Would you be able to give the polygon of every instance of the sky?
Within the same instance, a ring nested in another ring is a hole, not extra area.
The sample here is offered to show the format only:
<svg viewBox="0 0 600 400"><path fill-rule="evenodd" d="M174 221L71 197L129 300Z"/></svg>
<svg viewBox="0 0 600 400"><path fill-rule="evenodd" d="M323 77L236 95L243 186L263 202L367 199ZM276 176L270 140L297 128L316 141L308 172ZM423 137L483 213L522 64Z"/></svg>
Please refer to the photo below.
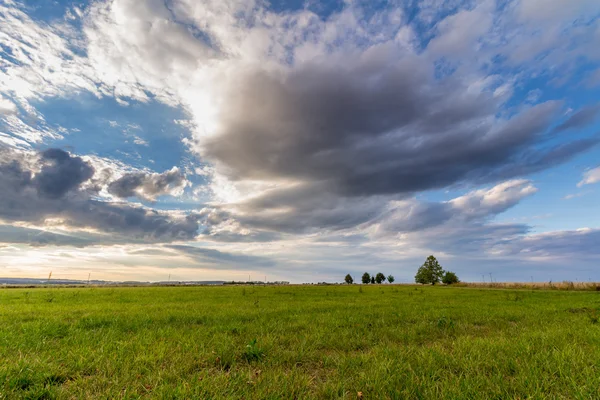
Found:
<svg viewBox="0 0 600 400"><path fill-rule="evenodd" d="M133 0L0 0L0 277L84 279L128 280L284 280L292 282L340 282L347 273L359 278L363 272L393 274L398 282L411 282L418 267L431 254L465 281L600 281L600 3L596 0L373 1Z"/></svg>

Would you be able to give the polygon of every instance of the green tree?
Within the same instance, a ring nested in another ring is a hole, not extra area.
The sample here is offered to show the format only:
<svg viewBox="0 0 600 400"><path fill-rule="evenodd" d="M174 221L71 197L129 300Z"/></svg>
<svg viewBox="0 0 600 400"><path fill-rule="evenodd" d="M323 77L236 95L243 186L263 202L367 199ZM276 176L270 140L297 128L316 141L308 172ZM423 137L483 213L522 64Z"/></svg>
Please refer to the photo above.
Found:
<svg viewBox="0 0 600 400"><path fill-rule="evenodd" d="M375 277L373 276L371 276L370 282L371 284L375 284Z"/></svg>
<svg viewBox="0 0 600 400"><path fill-rule="evenodd" d="M461 282L460 281L458 277L455 273L450 271L446 271L442 278L442 283L449 285L457 283Z"/></svg>
<svg viewBox="0 0 600 400"><path fill-rule="evenodd" d="M385 282L386 278L384 274L380 272L378 274L377 272L375 279L376 283L380 284L384 282Z"/></svg>
<svg viewBox="0 0 600 400"><path fill-rule="evenodd" d="M395 280L394 276L393 275L389 275L387 278L387 280L390 284L394 282Z"/></svg>
<svg viewBox="0 0 600 400"><path fill-rule="evenodd" d="M434 284L439 283L443 276L444 272L441 266L434 256L430 255L426 260L424 264L419 268L415 277L415 282L423 284Z"/></svg>
<svg viewBox="0 0 600 400"><path fill-rule="evenodd" d="M371 279L370 274L367 272L365 272L362 276L362 282L363 284L367 284L370 283Z"/></svg>
<svg viewBox="0 0 600 400"><path fill-rule="evenodd" d="M347 284L351 284L353 283L353 279L351 275L349 274L348 273L345 277L345 281Z"/></svg>

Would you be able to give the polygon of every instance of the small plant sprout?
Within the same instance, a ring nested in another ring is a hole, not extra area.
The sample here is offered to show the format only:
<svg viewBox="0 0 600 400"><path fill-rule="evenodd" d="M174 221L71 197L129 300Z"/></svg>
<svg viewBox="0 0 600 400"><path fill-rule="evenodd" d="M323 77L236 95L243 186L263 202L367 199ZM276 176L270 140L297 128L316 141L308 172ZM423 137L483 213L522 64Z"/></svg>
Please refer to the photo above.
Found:
<svg viewBox="0 0 600 400"><path fill-rule="evenodd" d="M249 362L254 361L258 361L264 357L264 351L258 346L256 337L250 343L246 345L245 353L244 354L244 358Z"/></svg>

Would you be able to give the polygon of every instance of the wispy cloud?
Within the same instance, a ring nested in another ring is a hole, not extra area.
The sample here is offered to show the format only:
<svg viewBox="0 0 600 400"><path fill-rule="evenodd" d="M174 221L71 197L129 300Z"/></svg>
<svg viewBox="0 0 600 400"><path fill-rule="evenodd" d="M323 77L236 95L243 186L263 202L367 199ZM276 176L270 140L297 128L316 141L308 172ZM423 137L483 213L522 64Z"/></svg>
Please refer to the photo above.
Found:
<svg viewBox="0 0 600 400"><path fill-rule="evenodd" d="M594 168L584 172L583 177L583 178L578 184L579 187L590 184L594 184L595 183L600 182L600 167L595 167L597 168Z"/></svg>

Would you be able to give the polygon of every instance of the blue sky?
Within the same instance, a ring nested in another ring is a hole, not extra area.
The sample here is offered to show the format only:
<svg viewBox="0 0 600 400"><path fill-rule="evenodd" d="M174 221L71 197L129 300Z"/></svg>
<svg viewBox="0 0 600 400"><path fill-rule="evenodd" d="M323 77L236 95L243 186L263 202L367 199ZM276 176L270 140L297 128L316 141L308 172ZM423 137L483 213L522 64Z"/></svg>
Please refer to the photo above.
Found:
<svg viewBox="0 0 600 400"><path fill-rule="evenodd" d="M4 276L81 278L92 272L97 279L161 280L170 274L180 280L245 279L250 275L297 282L341 280L346 273L383 272L408 283L424 258L432 253L464 280L478 280L491 272L497 280L599 280L600 198L600 5L593 0L413 1L216 1L168 0L34 1L6 0L0 3L0 183L4 189L0 197L0 276Z"/></svg>

